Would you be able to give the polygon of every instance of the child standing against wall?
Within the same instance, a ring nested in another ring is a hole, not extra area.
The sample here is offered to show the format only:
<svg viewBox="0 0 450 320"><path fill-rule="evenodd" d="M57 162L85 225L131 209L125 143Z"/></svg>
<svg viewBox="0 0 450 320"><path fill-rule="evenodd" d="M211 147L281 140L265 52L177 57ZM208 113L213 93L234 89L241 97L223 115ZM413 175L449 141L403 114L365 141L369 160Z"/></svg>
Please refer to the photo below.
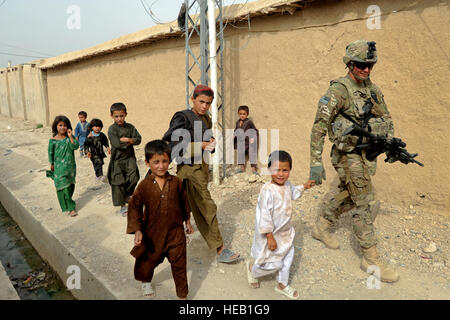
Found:
<svg viewBox="0 0 450 320"><path fill-rule="evenodd" d="M127 233L135 234L134 247L131 253L136 259L134 270L135 279L142 282L143 295L150 298L155 294L151 284L155 268L167 258L171 265L172 273L175 283L177 296L181 299L187 299L188 285L186 267L186 240L183 222L185 222L187 234L193 233L193 229L190 222L190 211L186 194L181 179L168 173L171 154L171 150L168 144L161 140L154 140L145 145L145 163L151 169L151 173L144 180L140 182L129 202Z"/></svg>
<svg viewBox="0 0 450 320"><path fill-rule="evenodd" d="M125 218L128 210L127 205L129 199L133 193L140 178L135 156L134 145L139 145L141 142L141 136L132 124L125 122L127 114L126 106L122 103L118 102L113 104L110 108L111 116L114 122L108 129L108 137L112 147L107 176L112 190L112 195L113 205L121 207L120 212Z"/></svg>
<svg viewBox="0 0 450 320"><path fill-rule="evenodd" d="M78 115L80 122L78 122L76 127L75 130L75 135L76 139L79 143L80 149L80 155L81 157L85 157L87 155L87 151L85 151L84 144L87 137L89 133L89 124L87 121L87 113L84 111L79 111Z"/></svg>
<svg viewBox="0 0 450 320"><path fill-rule="evenodd" d="M315 182L309 179L304 185L294 186L288 180L290 172L292 168L292 160L290 154L284 151L273 151L269 157L268 166L272 176L272 180L264 185L261 189L258 199L256 210L255 233L251 253L252 257L255 259L253 265L248 261L246 265L247 276L249 285L254 288L259 288L259 283L258 278L278 271L277 284L275 291L293 299L299 299L298 291L288 285L290 267L293 261L294 255L294 249L293 242L295 235L295 231L291 223L292 211L292 200L296 200L303 194L304 190L311 188Z"/></svg>
<svg viewBox="0 0 450 320"><path fill-rule="evenodd" d="M106 182L107 178L103 174L103 166L104 162L103 160L106 156L103 147L107 148L108 153L111 154L111 150L109 146L108 140L105 134L101 132L103 125L102 120L95 118L90 121L89 127L90 126L91 131L85 141L85 146L87 153L88 158L90 158L92 162L97 180L99 181Z"/></svg>
<svg viewBox="0 0 450 320"><path fill-rule="evenodd" d="M239 118L236 123L236 126L234 132L234 148L237 149L237 162L239 166L236 171L236 173L240 173L245 172L246 164L247 160L250 160L252 171L254 174L258 174L257 169L257 157L258 135L258 131L253 122L249 117L248 119L249 111L249 107L244 105L238 108L238 112ZM243 142L244 149L242 149L241 145Z"/></svg>
<svg viewBox="0 0 450 320"><path fill-rule="evenodd" d="M47 171L47 176L53 179L57 192L57 197L63 213L68 214L72 217L77 216L75 209L76 204L72 199L75 187L76 165L74 153L74 150L78 149L79 145L78 141L72 136L72 129L70 121L67 117L61 115L56 117L52 125L53 138L49 139L48 153L49 161L51 165L50 171Z"/></svg>

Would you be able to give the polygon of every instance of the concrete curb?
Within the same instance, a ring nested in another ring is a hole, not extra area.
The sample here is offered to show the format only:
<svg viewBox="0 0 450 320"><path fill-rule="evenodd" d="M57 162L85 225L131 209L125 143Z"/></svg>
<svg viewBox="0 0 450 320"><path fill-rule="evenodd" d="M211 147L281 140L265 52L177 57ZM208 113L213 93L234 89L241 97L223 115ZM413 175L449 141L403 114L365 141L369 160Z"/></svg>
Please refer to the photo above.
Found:
<svg viewBox="0 0 450 320"><path fill-rule="evenodd" d="M20 300L20 299L15 289L5 271L1 262L0 260L0 300Z"/></svg>
<svg viewBox="0 0 450 320"><path fill-rule="evenodd" d="M79 266L81 275L80 280L81 288L70 290L73 295L78 299L94 300L98 299L107 300L116 300L118 298L109 287L100 280L96 275L92 273L80 259L72 254L68 248L40 222L31 213L4 184L0 183L0 201L3 205L11 217L19 226L26 237L44 260L46 260L49 264L62 279L63 283L67 283L67 280L73 273L67 274L67 267L72 265Z"/></svg>

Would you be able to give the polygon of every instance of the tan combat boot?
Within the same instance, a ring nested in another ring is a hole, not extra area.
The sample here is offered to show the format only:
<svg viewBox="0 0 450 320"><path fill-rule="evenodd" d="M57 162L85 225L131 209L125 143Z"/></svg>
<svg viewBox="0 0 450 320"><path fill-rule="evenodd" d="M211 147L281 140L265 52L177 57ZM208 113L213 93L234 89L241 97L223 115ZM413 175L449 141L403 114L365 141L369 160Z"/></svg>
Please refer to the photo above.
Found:
<svg viewBox="0 0 450 320"><path fill-rule="evenodd" d="M337 239L329 232L329 230L331 226L331 222L326 219L320 216L312 230L312 237L323 242L325 246L331 249L338 249L339 247L339 243Z"/></svg>
<svg viewBox="0 0 450 320"><path fill-rule="evenodd" d="M381 262L379 258L377 253L376 246L372 246L371 248L366 249L362 248L363 256L361 263L361 269L365 272L372 274L376 272L372 268L368 271L369 266L373 266L374 265L380 268L380 280L384 282L395 282L399 280L399 276L395 269L388 265Z"/></svg>

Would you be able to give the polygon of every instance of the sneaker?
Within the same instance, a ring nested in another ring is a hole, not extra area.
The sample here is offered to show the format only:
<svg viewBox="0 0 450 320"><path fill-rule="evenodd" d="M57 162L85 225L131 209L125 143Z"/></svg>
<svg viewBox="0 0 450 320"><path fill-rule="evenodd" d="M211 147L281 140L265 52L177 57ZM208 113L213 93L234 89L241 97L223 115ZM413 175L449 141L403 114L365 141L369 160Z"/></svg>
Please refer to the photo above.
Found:
<svg viewBox="0 0 450 320"><path fill-rule="evenodd" d="M121 213L123 217L126 217L127 216L127 212L128 210L127 206L121 206L120 213Z"/></svg>
<svg viewBox="0 0 450 320"><path fill-rule="evenodd" d="M239 174L245 172L240 168L238 168L235 170L235 174Z"/></svg>
<svg viewBox="0 0 450 320"><path fill-rule="evenodd" d="M153 288L152 287L150 282L142 282L142 286L143 296L149 298L153 298L155 296L155 292Z"/></svg>

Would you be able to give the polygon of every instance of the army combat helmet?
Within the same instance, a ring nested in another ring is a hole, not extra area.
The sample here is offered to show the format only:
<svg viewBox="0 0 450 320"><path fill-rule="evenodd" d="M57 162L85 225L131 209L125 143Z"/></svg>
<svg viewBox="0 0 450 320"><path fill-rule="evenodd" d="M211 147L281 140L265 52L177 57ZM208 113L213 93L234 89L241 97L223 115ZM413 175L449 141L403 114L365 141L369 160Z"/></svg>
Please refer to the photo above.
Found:
<svg viewBox="0 0 450 320"><path fill-rule="evenodd" d="M356 40L347 45L346 50L345 56L343 57L343 61L347 66L350 61L368 63L376 63L377 61L376 42L372 41L360 40Z"/></svg>

